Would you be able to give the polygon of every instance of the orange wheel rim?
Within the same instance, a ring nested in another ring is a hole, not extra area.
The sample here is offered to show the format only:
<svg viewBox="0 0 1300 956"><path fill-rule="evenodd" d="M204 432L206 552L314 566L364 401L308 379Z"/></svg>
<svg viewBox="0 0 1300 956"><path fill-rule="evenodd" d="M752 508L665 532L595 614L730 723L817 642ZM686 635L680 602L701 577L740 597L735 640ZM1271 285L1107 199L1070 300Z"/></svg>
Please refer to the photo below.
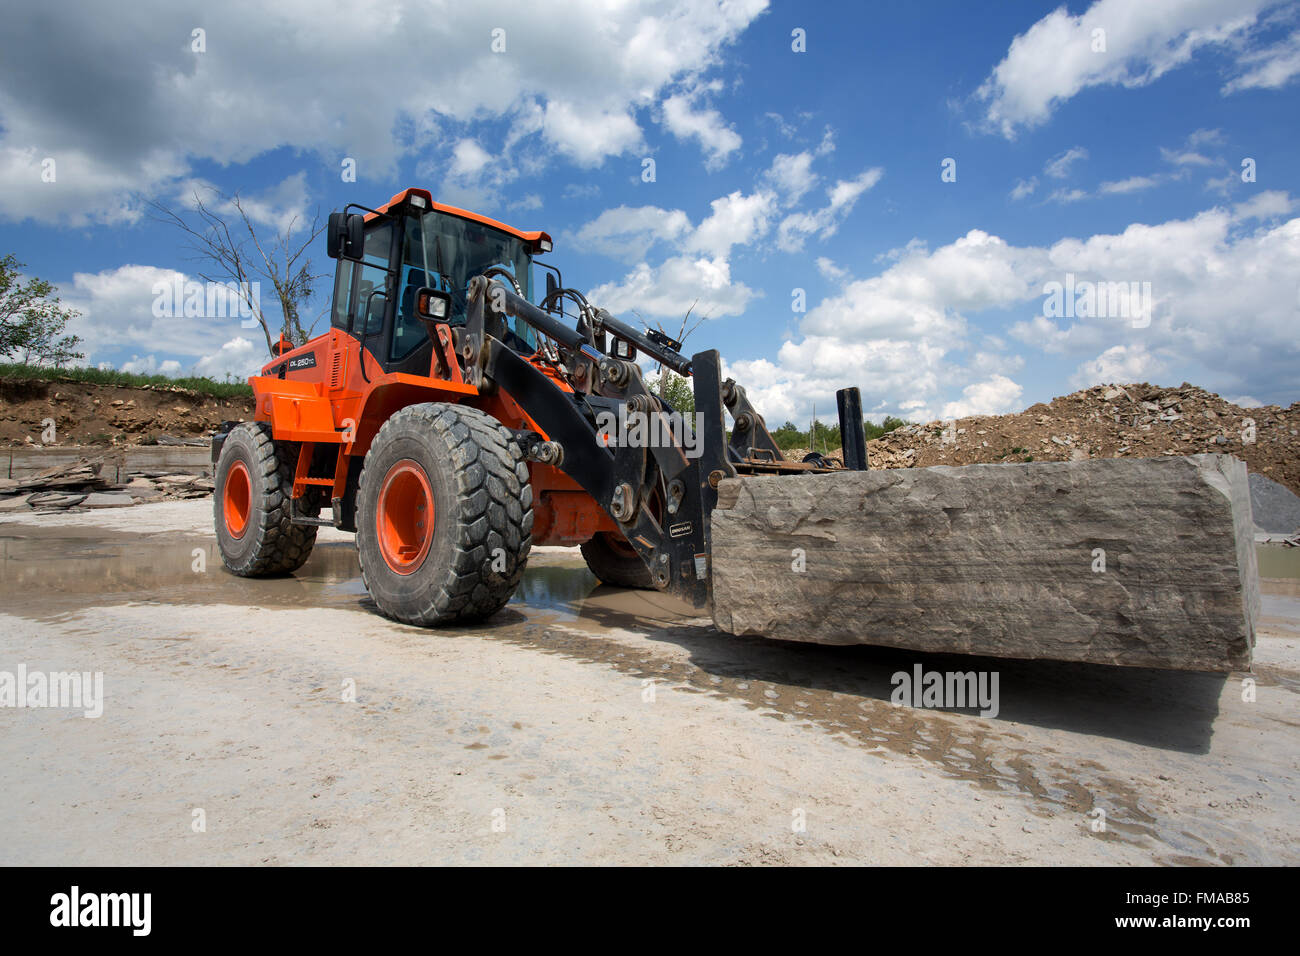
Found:
<svg viewBox="0 0 1300 956"><path fill-rule="evenodd" d="M432 490L425 471L414 460L404 459L394 464L387 472L381 484L376 511L376 536L382 556L392 571L402 575L411 574L421 566L432 544L435 517Z"/></svg>
<svg viewBox="0 0 1300 956"><path fill-rule="evenodd" d="M236 460L228 473L224 484L222 497L224 521L228 532L236 539L242 538L247 528L251 509L251 478L246 464L240 460Z"/></svg>

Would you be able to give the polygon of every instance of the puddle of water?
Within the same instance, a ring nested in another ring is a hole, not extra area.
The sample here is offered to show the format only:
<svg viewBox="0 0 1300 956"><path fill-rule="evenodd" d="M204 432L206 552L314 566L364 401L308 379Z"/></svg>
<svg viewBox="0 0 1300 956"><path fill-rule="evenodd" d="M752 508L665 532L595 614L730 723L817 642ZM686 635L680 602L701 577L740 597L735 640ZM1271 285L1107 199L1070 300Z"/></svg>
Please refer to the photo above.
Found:
<svg viewBox="0 0 1300 956"><path fill-rule="evenodd" d="M58 528L33 533L0 528L0 595L5 609L42 619L53 619L89 604L108 605L134 602L255 605L274 607L356 607L365 594L357 568L354 546L349 542L322 543L315 548L307 565L293 576L271 579L241 579L225 571L215 544L176 536L105 533L102 529Z"/></svg>
<svg viewBox="0 0 1300 956"><path fill-rule="evenodd" d="M1283 545L1261 544L1256 546L1257 560L1260 578L1291 582L1300 582L1300 548L1288 547Z"/></svg>
<svg viewBox="0 0 1300 956"><path fill-rule="evenodd" d="M223 604L300 608L330 607L376 613L361 580L353 541L318 542L305 566L291 575L274 578L240 578L225 571L215 542L175 536L107 532L103 528L0 529L0 598L5 608L49 620L90 603L104 605L140 602L212 605ZM602 587L580 557L563 554L533 554L520 587L508 607L545 616L548 620L590 625L586 612L624 616L623 625L636 628L648 620L667 624L694 615L689 608L659 594Z"/></svg>

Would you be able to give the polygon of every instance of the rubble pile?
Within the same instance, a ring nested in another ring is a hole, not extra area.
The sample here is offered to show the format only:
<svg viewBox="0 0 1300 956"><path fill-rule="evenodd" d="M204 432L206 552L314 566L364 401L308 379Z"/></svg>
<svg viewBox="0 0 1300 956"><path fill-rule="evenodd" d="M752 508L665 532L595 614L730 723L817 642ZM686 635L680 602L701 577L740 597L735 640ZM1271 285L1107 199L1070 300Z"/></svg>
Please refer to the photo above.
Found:
<svg viewBox="0 0 1300 956"><path fill-rule="evenodd" d="M0 513L57 511L125 507L140 503L204 497L212 493L214 484L209 473L192 474L157 471L124 471L103 459L83 459L76 462L51 468L34 475L18 479L0 478Z"/></svg>
<svg viewBox="0 0 1300 956"><path fill-rule="evenodd" d="M976 417L904 426L867 444L872 469L1037 461L1075 461L1112 458L1145 458L1213 453L1228 454L1245 462L1250 472L1264 476L1300 494L1300 405L1242 408L1213 393L1187 383L1172 388L1140 383L1125 385L1100 385L1035 405L1018 414Z"/></svg>

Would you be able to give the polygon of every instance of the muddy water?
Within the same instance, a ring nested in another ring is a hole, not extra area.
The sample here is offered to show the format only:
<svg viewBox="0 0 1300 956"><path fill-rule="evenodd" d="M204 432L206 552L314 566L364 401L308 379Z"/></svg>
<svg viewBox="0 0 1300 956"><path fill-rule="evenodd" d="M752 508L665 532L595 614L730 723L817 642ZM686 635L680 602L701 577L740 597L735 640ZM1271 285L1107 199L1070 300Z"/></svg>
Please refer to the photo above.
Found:
<svg viewBox="0 0 1300 956"><path fill-rule="evenodd" d="M1300 582L1300 548L1291 547L1277 544L1262 544L1257 546L1256 551L1260 578L1272 581L1284 582Z"/></svg>
<svg viewBox="0 0 1300 956"><path fill-rule="evenodd" d="M723 636L696 612L656 594L601 587L574 553L534 554L518 595L490 624L456 630L612 668L673 692L699 694L742 704L774 720L793 721L831 733L848 745L920 757L945 773L994 794L1023 794L1035 799L1035 813L1082 815L1099 806L1107 812L1105 839L1161 841L1186 862L1225 860L1205 840L1159 822L1171 818L1149 802L1155 781L1120 780L1100 764L1029 742L1017 725L1073 731L1189 754L1207 753L1224 677L1058 663L948 657L866 647L826 647ZM238 579L224 570L211 540L174 534L135 535L84 527L37 528L11 524L0 526L0 609L50 623L93 607L123 603L333 608L364 614L376 613L361 583L351 540L320 542L303 570L290 577L262 580ZM995 720L964 713L891 706L892 675L919 663L927 670L990 670L1000 674L1001 712ZM428 631L430 640L455 639L448 632Z"/></svg>

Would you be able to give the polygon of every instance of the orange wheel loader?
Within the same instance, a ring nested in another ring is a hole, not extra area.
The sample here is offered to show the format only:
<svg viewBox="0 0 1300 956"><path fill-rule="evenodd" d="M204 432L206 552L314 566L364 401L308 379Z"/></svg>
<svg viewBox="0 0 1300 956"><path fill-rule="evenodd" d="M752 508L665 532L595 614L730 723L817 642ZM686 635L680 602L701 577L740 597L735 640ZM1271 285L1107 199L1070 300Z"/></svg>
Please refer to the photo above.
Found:
<svg viewBox="0 0 1300 956"><path fill-rule="evenodd" d="M429 191L410 187L376 210L352 204L328 218L327 251L336 261L330 330L297 348L282 337L272 361L250 380L257 401L254 422L226 423L213 439L215 529L225 565L238 576L292 573L307 561L321 524L354 532L363 581L380 611L398 621L423 626L480 620L500 610L515 592L533 544L579 545L592 572L606 584L671 591L702 608L709 600L709 519L722 477L828 471L833 465L823 460L786 461L740 386L721 379L718 353L680 354L681 344L657 331L638 331L564 285L559 269L537 258L552 250L552 238L433 201ZM689 419L645 386L638 356L692 379L697 414ZM866 452L858 390L839 392L845 468L866 469ZM534 267L546 272L545 293L534 293Z"/></svg>

